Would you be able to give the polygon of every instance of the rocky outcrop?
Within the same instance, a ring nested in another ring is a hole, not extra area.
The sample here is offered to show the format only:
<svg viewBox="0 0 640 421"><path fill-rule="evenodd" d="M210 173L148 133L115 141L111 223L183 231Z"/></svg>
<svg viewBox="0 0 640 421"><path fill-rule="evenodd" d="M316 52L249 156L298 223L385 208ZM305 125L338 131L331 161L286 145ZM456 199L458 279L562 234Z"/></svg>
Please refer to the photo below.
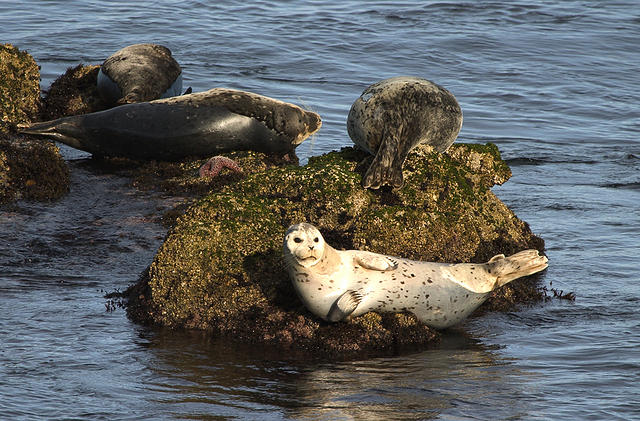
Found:
<svg viewBox="0 0 640 421"><path fill-rule="evenodd" d="M38 65L29 54L8 44L0 45L0 204L10 202L18 199L53 200L65 194L68 189L69 176L67 167L60 155L58 149L53 143L44 141L30 141L24 137L15 134L17 124L29 122L37 118L40 111L40 77Z"/></svg>
<svg viewBox="0 0 640 421"><path fill-rule="evenodd" d="M99 65L80 65L70 68L64 74L60 76L54 81L46 92L42 101L42 111L40 119L43 121L51 120L67 116L83 114L100 111L107 109L107 105L101 99L97 89L97 77L100 67Z"/></svg>
<svg viewBox="0 0 640 421"><path fill-rule="evenodd" d="M25 51L21 51L9 44L0 45L0 133L8 133L16 124L30 121L38 115L40 103L40 88L39 84L40 78L39 67L31 56Z"/></svg>
<svg viewBox="0 0 640 421"><path fill-rule="evenodd" d="M129 290L129 314L134 320L176 328L195 328L253 343L271 344L295 353L335 358L387 354L403 349L427 346L437 340L439 334L419 322L410 314L383 314L369 313L345 323L327 324L309 314L295 295L282 261L282 241L285 230L293 223L305 221L317 226L329 244L339 249L358 249L422 260L454 262L481 262L498 253L508 254L527 248L544 249L544 243L489 190L491 186L505 182L512 174L494 145L473 145L455 144L446 155L423 148L411 153L404 166L405 185L400 189L375 191L362 189L359 183L371 157L350 147L311 159L307 165L279 167L254 172L211 193L191 205L169 233L153 262L136 285ZM525 301L530 296L539 296L530 278L506 285L489 302L489 306ZM256 161L261 159L260 154L251 154Z"/></svg>

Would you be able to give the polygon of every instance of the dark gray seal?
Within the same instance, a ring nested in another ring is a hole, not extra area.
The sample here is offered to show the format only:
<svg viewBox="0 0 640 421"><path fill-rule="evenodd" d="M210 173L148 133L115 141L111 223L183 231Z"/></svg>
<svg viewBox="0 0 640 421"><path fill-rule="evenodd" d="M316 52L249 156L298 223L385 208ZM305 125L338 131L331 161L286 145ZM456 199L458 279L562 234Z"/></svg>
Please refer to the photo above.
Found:
<svg viewBox="0 0 640 421"><path fill-rule="evenodd" d="M99 70L97 81L97 88L104 101L110 105L123 104L148 101L180 95L182 90L182 73L181 68L168 48L158 44L134 44L121 49L106 59Z"/></svg>
<svg viewBox="0 0 640 421"><path fill-rule="evenodd" d="M461 108L453 95L446 89L430 81L415 77L395 77L370 85L353 104L348 115L347 124L348 133L354 143L375 156L362 181L362 187L376 189L386 184L397 188L403 185L402 166L409 152L419 144L431 145L436 151L443 152L454 142L461 128L463 119Z"/></svg>
<svg viewBox="0 0 640 421"><path fill-rule="evenodd" d="M172 161L190 157L208 157L219 153L237 150L253 150L273 154L285 155L292 151L305 139L322 127L319 114L304 110L296 105L253 93L216 87L208 91L148 102L123 105L105 111L61 118L56 120L21 126L20 133L45 136L73 147L100 156L117 156L135 159Z"/></svg>

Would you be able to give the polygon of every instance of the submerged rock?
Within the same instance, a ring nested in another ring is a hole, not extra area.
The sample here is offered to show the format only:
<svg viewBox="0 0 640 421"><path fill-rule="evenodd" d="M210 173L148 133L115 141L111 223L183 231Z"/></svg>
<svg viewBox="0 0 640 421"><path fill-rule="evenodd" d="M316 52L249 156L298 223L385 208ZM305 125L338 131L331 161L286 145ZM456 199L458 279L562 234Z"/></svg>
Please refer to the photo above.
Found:
<svg viewBox="0 0 640 421"><path fill-rule="evenodd" d="M32 141L15 134L16 124L29 122L38 116L40 109L40 77L38 65L28 53L17 49L9 44L0 45L0 204L20 199L51 200L62 196L68 189L69 176L67 167L60 155L58 148L52 142Z"/></svg>
<svg viewBox="0 0 640 421"><path fill-rule="evenodd" d="M384 314L368 313L349 322L327 324L311 315L296 296L282 260L283 233L291 224L306 221L317 226L330 244L337 248L365 250L419 260L454 262L482 262L499 253L510 254L526 248L544 249L544 243L489 190L491 186L505 182L512 175L495 146L456 144L446 155L421 147L410 154L404 165L405 184L398 190L367 191L361 187L361 179L371 157L350 147L311 159L306 166L277 167L255 172L196 201L177 221L149 268L129 291L129 313L133 320L177 328L196 328L254 343L268 343L295 353L320 357L347 358L394 353L400 350L423 348L437 340L439 334L417 321L412 314ZM522 279L505 286L511 291L536 292L530 280Z"/></svg>

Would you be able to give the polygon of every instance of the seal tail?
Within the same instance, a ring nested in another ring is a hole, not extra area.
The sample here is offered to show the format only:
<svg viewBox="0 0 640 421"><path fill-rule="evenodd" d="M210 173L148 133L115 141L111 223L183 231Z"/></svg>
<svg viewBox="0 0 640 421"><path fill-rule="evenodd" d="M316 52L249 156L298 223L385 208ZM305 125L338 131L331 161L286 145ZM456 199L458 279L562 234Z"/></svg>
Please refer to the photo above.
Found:
<svg viewBox="0 0 640 421"><path fill-rule="evenodd" d="M51 121L32 123L22 123L17 126L19 133L32 135L47 136L55 136L55 126L56 119Z"/></svg>
<svg viewBox="0 0 640 421"><path fill-rule="evenodd" d="M529 249L517 253L507 257L501 254L493 257L487 263L487 271L496 277L496 282L495 289L506 284L515 279L533 274L543 270L548 266L548 261L547 257L539 255L538 251L534 249Z"/></svg>

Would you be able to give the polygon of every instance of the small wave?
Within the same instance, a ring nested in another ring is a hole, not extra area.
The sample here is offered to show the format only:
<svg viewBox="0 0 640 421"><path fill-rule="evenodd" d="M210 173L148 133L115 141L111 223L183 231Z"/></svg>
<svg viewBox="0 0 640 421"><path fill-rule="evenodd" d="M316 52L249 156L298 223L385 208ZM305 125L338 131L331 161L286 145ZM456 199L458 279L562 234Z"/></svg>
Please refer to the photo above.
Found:
<svg viewBox="0 0 640 421"><path fill-rule="evenodd" d="M601 161L568 157L564 156L553 156L549 157L539 157L535 158L529 157L518 157L505 159L505 162L510 166L542 165L547 164L570 164L591 165L600 164Z"/></svg>
<svg viewBox="0 0 640 421"><path fill-rule="evenodd" d="M517 166L542 165L548 162L548 161L538 158L519 157L515 158L506 159L505 161L510 167Z"/></svg>
<svg viewBox="0 0 640 421"><path fill-rule="evenodd" d="M558 210L562 211L569 210L577 210L581 209L568 203L560 203L556 202L548 205L544 208L551 210Z"/></svg>
<svg viewBox="0 0 640 421"><path fill-rule="evenodd" d="M640 181L635 181L637 182L621 183L608 183L600 185L600 187L617 189L621 189L636 190L640 191Z"/></svg>

